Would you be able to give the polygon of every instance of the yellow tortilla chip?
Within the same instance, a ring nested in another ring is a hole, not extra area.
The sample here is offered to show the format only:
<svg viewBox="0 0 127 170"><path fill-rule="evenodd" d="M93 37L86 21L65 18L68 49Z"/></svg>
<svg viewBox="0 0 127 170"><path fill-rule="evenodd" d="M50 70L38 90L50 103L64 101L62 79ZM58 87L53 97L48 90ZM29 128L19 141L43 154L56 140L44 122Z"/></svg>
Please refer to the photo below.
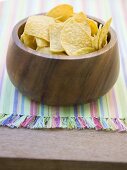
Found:
<svg viewBox="0 0 127 170"><path fill-rule="evenodd" d="M60 17L59 20L61 21L65 21L66 20L73 15L73 7L70 5L66 4L62 4L60 5L59 5L52 9L47 13L47 16L54 17L52 18L56 18Z"/></svg>
<svg viewBox="0 0 127 170"><path fill-rule="evenodd" d="M34 37L30 35L26 35L28 34L23 33L20 38L23 43L28 47L33 48L31 49L36 49L36 44L35 37Z"/></svg>
<svg viewBox="0 0 127 170"><path fill-rule="evenodd" d="M82 48L78 50L75 52L74 53L75 56L87 54L95 51L95 49L91 47L86 47Z"/></svg>
<svg viewBox="0 0 127 170"><path fill-rule="evenodd" d="M87 18L87 21L91 29L91 34L92 36L96 35L98 31L98 27L96 22L94 20Z"/></svg>
<svg viewBox="0 0 127 170"><path fill-rule="evenodd" d="M37 16L33 16L29 17L26 23L24 31L26 34L31 35L36 37L41 38L47 41L49 41L49 26L55 23L55 20L52 18L47 16L41 15L35 15Z"/></svg>
<svg viewBox="0 0 127 170"><path fill-rule="evenodd" d="M35 40L36 38L37 47L45 47L49 46L49 42L46 41L46 40L39 38L36 37Z"/></svg>
<svg viewBox="0 0 127 170"><path fill-rule="evenodd" d="M62 16L55 18L56 23L58 23L63 22L59 20L64 17Z"/></svg>
<svg viewBox="0 0 127 170"><path fill-rule="evenodd" d="M48 54L52 54L52 52L51 52L49 47L43 47L45 48L37 47L36 51L40 52L41 53Z"/></svg>
<svg viewBox="0 0 127 170"><path fill-rule="evenodd" d="M82 22L86 21L87 17L83 12L78 12L80 13L75 13L73 16L76 21L78 22Z"/></svg>
<svg viewBox="0 0 127 170"><path fill-rule="evenodd" d="M51 54L62 55L66 55L66 54L62 52L56 53L50 51L50 47L45 47L43 48L37 47L36 51L40 52L41 53L48 54L53 55Z"/></svg>
<svg viewBox="0 0 127 170"><path fill-rule="evenodd" d="M112 19L112 18L108 20L102 28L100 33L99 44L99 48L100 50L103 46L103 42L105 39L105 38L109 31L110 26Z"/></svg>
<svg viewBox="0 0 127 170"><path fill-rule="evenodd" d="M77 13L72 17L74 18L76 22L78 22L83 29L90 35L91 35L91 29L86 19L87 19L86 15L82 12L78 13Z"/></svg>
<svg viewBox="0 0 127 170"><path fill-rule="evenodd" d="M81 23L79 23L82 28L82 30L83 28L85 32L91 36L91 29L87 22L85 21Z"/></svg>
<svg viewBox="0 0 127 170"><path fill-rule="evenodd" d="M102 48L107 45L107 39L108 35L106 35L102 43Z"/></svg>
<svg viewBox="0 0 127 170"><path fill-rule="evenodd" d="M61 40L60 35L61 37L61 31L63 27L63 23L56 23L50 26L50 32L49 30L50 34L50 50L53 52L63 52L64 50L61 44Z"/></svg>
<svg viewBox="0 0 127 170"><path fill-rule="evenodd" d="M80 48L87 47L91 47L92 45L92 40L91 38L77 22L72 18L72 19L67 22L64 26L61 32L61 42L62 46L68 55L73 55L75 51L79 50Z"/></svg>
<svg viewBox="0 0 127 170"><path fill-rule="evenodd" d="M68 18L64 23L63 21L64 25L71 20L72 20L72 17Z"/></svg>
<svg viewBox="0 0 127 170"><path fill-rule="evenodd" d="M96 49L97 51L99 48L99 43L100 35L102 27L102 23L101 25L100 23L99 28L96 36L95 34L94 37L92 39L92 47Z"/></svg>
<svg viewBox="0 0 127 170"><path fill-rule="evenodd" d="M43 15L37 15L29 17L25 25L24 32L21 36L20 38L23 43L27 46L40 52L53 55L65 54L75 56L86 54L102 48L107 45L108 41L107 39L110 25L112 19L108 20L103 27L100 23L99 29L97 22L89 18L87 18L86 14L82 12L76 13L73 12L73 8L71 5L65 4L61 4L50 10L47 14Z"/></svg>

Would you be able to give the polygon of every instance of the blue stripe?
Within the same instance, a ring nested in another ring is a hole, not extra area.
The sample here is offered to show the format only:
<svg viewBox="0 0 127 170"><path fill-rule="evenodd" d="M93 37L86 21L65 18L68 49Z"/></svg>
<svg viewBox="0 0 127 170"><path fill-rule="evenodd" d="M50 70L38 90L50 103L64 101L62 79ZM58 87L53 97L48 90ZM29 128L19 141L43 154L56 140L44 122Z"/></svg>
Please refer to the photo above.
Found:
<svg viewBox="0 0 127 170"><path fill-rule="evenodd" d="M12 113L7 119L2 122L2 125L6 125L10 123L14 118L14 115Z"/></svg>
<svg viewBox="0 0 127 170"><path fill-rule="evenodd" d="M22 99L21 106L21 114L24 115L24 103L25 97L26 96L22 95Z"/></svg>
<svg viewBox="0 0 127 170"><path fill-rule="evenodd" d="M100 102L100 107L101 113L100 117L104 117L104 113L103 102L103 97L100 97L98 101Z"/></svg>
<svg viewBox="0 0 127 170"><path fill-rule="evenodd" d="M78 112L77 105L74 106L74 111L75 119L77 126L77 128L81 128L81 126L78 120Z"/></svg>
<svg viewBox="0 0 127 170"><path fill-rule="evenodd" d="M44 104L41 104L41 116L44 117Z"/></svg>

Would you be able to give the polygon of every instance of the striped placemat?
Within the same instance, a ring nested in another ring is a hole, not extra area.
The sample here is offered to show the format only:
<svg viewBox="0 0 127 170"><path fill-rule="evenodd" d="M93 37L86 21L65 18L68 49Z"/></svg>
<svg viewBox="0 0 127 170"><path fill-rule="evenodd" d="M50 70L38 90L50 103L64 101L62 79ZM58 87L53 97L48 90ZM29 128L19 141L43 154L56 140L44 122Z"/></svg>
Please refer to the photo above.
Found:
<svg viewBox="0 0 127 170"><path fill-rule="evenodd" d="M127 127L127 61L127 12L127 1L125 0L70 0L54 0L50 1L40 0L7 0L0 3L0 126L16 127L39 128L90 128L112 130L126 131ZM104 96L98 99L98 101L91 103L82 105L78 105L67 107L53 107L41 104L37 104L24 96L13 86L8 77L5 64L7 48L8 46L9 40L13 26L20 20L30 15L39 13L47 11L51 8L60 3L68 3L73 5L76 11L84 10L88 14L99 18L105 21L112 17L113 19L113 23L112 25L116 31L118 36L119 45L120 53L120 72L118 80L114 87Z"/></svg>

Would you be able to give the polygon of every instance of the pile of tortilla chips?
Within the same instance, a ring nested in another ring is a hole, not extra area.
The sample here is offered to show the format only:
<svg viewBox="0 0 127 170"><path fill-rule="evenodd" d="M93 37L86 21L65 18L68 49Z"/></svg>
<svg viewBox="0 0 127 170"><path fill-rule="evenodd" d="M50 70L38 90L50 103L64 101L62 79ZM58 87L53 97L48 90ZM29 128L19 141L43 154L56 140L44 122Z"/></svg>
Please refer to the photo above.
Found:
<svg viewBox="0 0 127 170"><path fill-rule="evenodd" d="M75 56L82 55L96 51L102 48L107 44L107 40L109 29L112 19L110 19L106 22L104 26L100 25L95 21L87 17L85 13L81 12L77 13L74 13L73 8L71 5L66 4L62 4L62 5L57 6L49 11L47 14L43 15L37 15L29 17L25 25L24 31L20 38L23 43L28 47L40 52L40 53L51 54L64 55Z"/></svg>

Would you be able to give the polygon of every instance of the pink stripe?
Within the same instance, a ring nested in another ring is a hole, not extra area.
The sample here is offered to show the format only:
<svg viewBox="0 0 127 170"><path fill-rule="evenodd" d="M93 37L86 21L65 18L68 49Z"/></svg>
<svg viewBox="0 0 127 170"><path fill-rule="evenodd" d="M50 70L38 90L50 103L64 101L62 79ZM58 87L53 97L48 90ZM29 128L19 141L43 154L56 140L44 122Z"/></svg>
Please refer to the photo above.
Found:
<svg viewBox="0 0 127 170"><path fill-rule="evenodd" d="M78 118L80 123L82 127L83 128L87 128L87 126L85 122L82 117L80 117Z"/></svg>
<svg viewBox="0 0 127 170"><path fill-rule="evenodd" d="M101 124L99 119L94 117L93 119L94 123L96 126L96 130L104 129L103 128L103 126Z"/></svg>
<svg viewBox="0 0 127 170"><path fill-rule="evenodd" d="M90 105L90 112L92 117L96 117L97 111L97 106L96 102L91 102Z"/></svg>
<svg viewBox="0 0 127 170"><path fill-rule="evenodd" d="M37 103L33 101L31 101L30 108L30 114L33 116L37 114Z"/></svg>
<svg viewBox="0 0 127 170"><path fill-rule="evenodd" d="M57 118L53 117L52 120L52 128L56 128L57 127L56 124L56 120L55 119Z"/></svg>
<svg viewBox="0 0 127 170"><path fill-rule="evenodd" d="M35 117L31 116L32 117L28 117L22 124L21 122L21 127L25 127L30 123L32 122Z"/></svg>
<svg viewBox="0 0 127 170"><path fill-rule="evenodd" d="M60 127L60 118L59 111L59 107L51 107L51 109L52 113L51 113L53 117L52 120L52 127L55 128Z"/></svg>
<svg viewBox="0 0 127 170"><path fill-rule="evenodd" d="M96 102L91 102L90 105L90 112L95 125L97 130L102 129L103 128L98 118L96 117L97 113L97 106Z"/></svg>

